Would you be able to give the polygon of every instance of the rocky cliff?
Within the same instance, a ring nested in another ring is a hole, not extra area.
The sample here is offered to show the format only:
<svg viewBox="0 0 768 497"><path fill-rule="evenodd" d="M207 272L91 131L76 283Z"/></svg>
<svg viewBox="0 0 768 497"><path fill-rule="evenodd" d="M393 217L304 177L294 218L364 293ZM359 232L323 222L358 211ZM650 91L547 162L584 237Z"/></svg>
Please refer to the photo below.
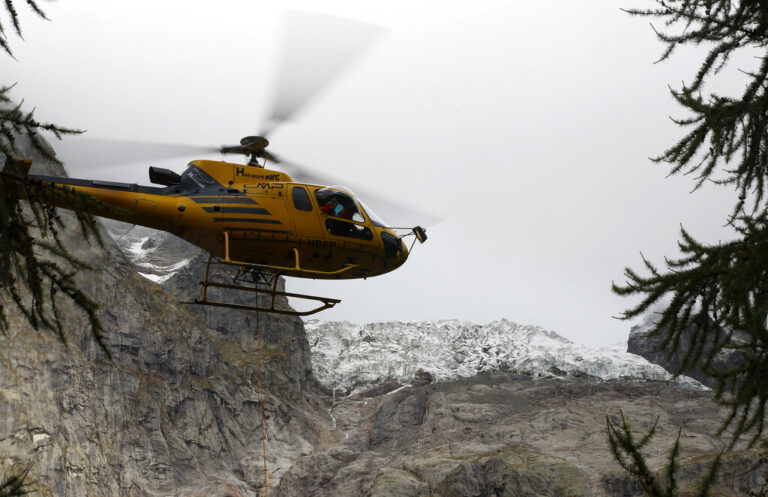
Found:
<svg viewBox="0 0 768 497"><path fill-rule="evenodd" d="M86 322L75 309L66 308L67 347L49 332L32 330L20 316L9 316L13 326L9 335L0 337L0 454L6 467L11 464L29 465L43 495L85 496L224 495L258 495L263 483L257 328L261 333L269 481L276 484L298 454L311 452L313 446L331 437L326 405L311 377L309 349L301 320L180 304L188 295L176 295L141 276L107 235L104 248L84 243L75 229L63 233L67 247L96 269L78 274L78 284L100 304L100 316L113 357L110 362L93 341ZM61 173L37 157L33 171L57 174ZM194 279L203 266L194 264L183 277ZM197 280L188 284L197 291Z"/></svg>
<svg viewBox="0 0 768 497"><path fill-rule="evenodd" d="M305 326L299 319L180 304L196 293L203 268L199 254L185 254L180 259L191 259L184 267L155 276L169 276L162 286L139 275L135 267L109 239L104 248L83 243L76 231L66 232L67 245L96 269L79 274L80 285L98 301L112 361L94 344L85 320L73 308L65 309L69 340L66 347L49 332L31 330L19 316L12 316L12 331L0 339L0 453L3 466L28 465L41 495L84 496L265 496L260 410L265 409L269 495L370 496L635 496L640 492L611 459L606 440L605 417L623 411L640 430L660 417L660 433L648 449L652 464L659 467L680 426L683 430L684 485L691 483L724 441L711 437L723 415L705 390L645 377L602 379L544 361L550 377L525 373L525 367L491 369L462 378L444 378L424 365L410 369L413 356L403 351L399 375L334 390L338 375L320 374L325 386L314 378ZM729 452L720 483L721 495L742 495L760 485L764 470L755 451ZM332 347L317 347L317 371L347 368L337 358L328 359ZM362 342L383 347L391 330L382 324ZM498 363L518 357L507 341L494 343ZM344 340L341 324L312 340ZM261 330L263 402L259 394L259 347L256 331ZM369 356L370 369L382 371L382 356ZM451 360L475 364L466 355ZM407 342L418 349L422 339ZM337 346L339 351L361 350Z"/></svg>
<svg viewBox="0 0 768 497"><path fill-rule="evenodd" d="M651 312L641 324L636 325L631 328L627 345L627 352L640 356L655 364L659 365L672 374L683 373L697 380L711 388L716 388L717 380L703 371L697 365L688 371L681 371L683 360L684 351L689 350L692 346L693 329L686 329L681 338L681 345L671 356L661 348L665 337L661 334L652 335L652 331L655 327L655 313ZM728 347L723 347L715 356L712 362L712 367L722 371L738 366L740 362L740 355L735 349ZM712 343L705 343L702 349L702 354L705 358L712 349ZM731 340L739 340L737 336Z"/></svg>

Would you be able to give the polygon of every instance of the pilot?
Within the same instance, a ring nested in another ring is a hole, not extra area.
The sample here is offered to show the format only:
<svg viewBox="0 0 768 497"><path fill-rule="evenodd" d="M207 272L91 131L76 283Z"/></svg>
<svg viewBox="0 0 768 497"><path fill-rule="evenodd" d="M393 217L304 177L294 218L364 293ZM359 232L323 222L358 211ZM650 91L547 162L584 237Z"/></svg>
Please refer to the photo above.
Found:
<svg viewBox="0 0 768 497"><path fill-rule="evenodd" d="M353 219L354 214L357 212L355 206L351 206L353 207L345 208L340 212L338 216L347 219Z"/></svg>
<svg viewBox="0 0 768 497"><path fill-rule="evenodd" d="M339 202L338 198L334 196L326 204L321 207L321 211L327 215L338 216L344 209L343 205Z"/></svg>

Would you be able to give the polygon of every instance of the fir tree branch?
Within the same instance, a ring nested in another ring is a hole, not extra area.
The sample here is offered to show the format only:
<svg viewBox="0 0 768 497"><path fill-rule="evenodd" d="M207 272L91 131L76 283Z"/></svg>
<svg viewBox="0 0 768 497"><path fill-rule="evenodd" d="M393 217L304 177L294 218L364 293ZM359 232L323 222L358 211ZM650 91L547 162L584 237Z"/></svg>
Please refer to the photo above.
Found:
<svg viewBox="0 0 768 497"><path fill-rule="evenodd" d="M27 482L28 470L25 469L10 475L11 476L6 477L4 481L0 482L0 497L19 497L29 495L31 489Z"/></svg>
<svg viewBox="0 0 768 497"><path fill-rule="evenodd" d="M720 184L733 184L739 193L739 200L735 205L730 218L731 223L741 215L748 197L753 194L752 214L766 207L765 178L768 173L768 97L766 85L768 78L768 6L765 0L747 0L737 3L726 0L657 0L658 9L627 9L628 14L664 20L665 30L654 29L656 36L666 47L659 61L667 60L679 45L701 45L711 47L691 83L669 91L677 101L691 116L673 121L688 130L685 136L653 160L670 164L670 174L696 174L695 190L710 180ZM735 52L745 48L757 49L763 52L759 69L745 72L751 79L738 99L713 93L702 96L701 92L710 77L722 70ZM733 160L739 161L735 166L729 166Z"/></svg>
<svg viewBox="0 0 768 497"><path fill-rule="evenodd" d="M768 397L768 331L766 327L768 316L768 218L764 215L757 220L742 218L736 228L742 238L733 242L710 245L700 243L681 228L681 258L666 260L667 272L662 272L644 259L650 275L644 276L627 267L625 271L627 282L623 285L613 284L613 292L623 296L640 295L644 297L638 305L625 311L621 317L626 320L643 314L668 295L672 298L649 334L663 338L658 349L667 351L667 361L677 351L683 351L678 374L686 372L697 366L718 381L714 399L731 409L719 432L733 427L733 442L742 435L752 432L751 444L756 443L763 431L763 418ZM731 368L716 367L716 356L728 346L738 352L739 364ZM734 336L741 341L734 346Z"/></svg>
<svg viewBox="0 0 768 497"><path fill-rule="evenodd" d="M606 421L609 446L614 458L639 484L641 489L646 496L653 497L674 497L678 496L677 474L679 470L680 444L681 430L679 430L674 444L667 457L667 463L661 472L662 478L656 475L650 468L642 451L643 447L648 444L655 433L658 419L640 440L636 442L630 425L620 410L620 420L614 420L607 416ZM715 480L722 456L721 452L713 461L701 483L696 497L706 497L710 495L711 487Z"/></svg>
<svg viewBox="0 0 768 497"><path fill-rule="evenodd" d="M22 32L19 20L18 12L14 4L14 0L4 0L5 11L9 16L14 29L18 37L22 38ZM9 56L14 57L7 40L7 37L4 26L2 21L0 19L0 46ZM48 19L44 12L39 6L35 0L26 0L27 6L39 17L48 21Z"/></svg>
<svg viewBox="0 0 768 497"><path fill-rule="evenodd" d="M55 332L66 346L66 338L59 307L61 298L68 299L84 313L89 322L92 334L106 355L112 357L104 341L104 331L97 314L98 306L77 285L74 278L77 272L90 269L89 265L70 254L60 239L60 231L65 225L53 206L62 206L75 212L82 232L87 241L95 240L100 246L102 242L95 219L89 212L99 203L93 198L53 185L30 180L26 177L3 171L0 175L4 192L0 201L0 238L4 239L0 247L0 294L9 297L9 302L27 321L35 329L42 327ZM9 325L4 309L0 305L0 331L5 332ZM22 209L22 203L28 206L28 210Z"/></svg>
<svg viewBox="0 0 768 497"><path fill-rule="evenodd" d="M23 102L16 105L1 105L11 103L8 94L14 85L0 87L0 153L8 157L17 157L19 152L16 143L16 136L24 135L29 137L35 149L47 158L57 164L62 164L48 148L44 146L37 133L43 130L51 132L59 139L66 135L80 134L84 131L71 128L62 127L51 123L38 122L34 116L34 110L27 112L21 110Z"/></svg>

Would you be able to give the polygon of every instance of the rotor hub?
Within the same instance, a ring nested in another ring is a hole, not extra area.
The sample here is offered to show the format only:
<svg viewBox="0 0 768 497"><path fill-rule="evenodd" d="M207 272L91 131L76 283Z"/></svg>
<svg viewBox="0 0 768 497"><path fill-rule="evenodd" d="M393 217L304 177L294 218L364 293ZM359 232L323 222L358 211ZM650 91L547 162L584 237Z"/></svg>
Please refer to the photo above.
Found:
<svg viewBox="0 0 768 497"><path fill-rule="evenodd" d="M269 145L269 141L265 138L261 136L246 136L241 139L240 143L243 148L253 152L258 151L263 151Z"/></svg>
<svg viewBox="0 0 768 497"><path fill-rule="evenodd" d="M265 138L261 136L246 136L240 140L240 145L234 146L223 146L220 150L221 153L233 153L246 155L250 157L248 164L257 167L264 167L264 165L258 161L263 158L271 159L273 157L264 149L269 145L269 141Z"/></svg>

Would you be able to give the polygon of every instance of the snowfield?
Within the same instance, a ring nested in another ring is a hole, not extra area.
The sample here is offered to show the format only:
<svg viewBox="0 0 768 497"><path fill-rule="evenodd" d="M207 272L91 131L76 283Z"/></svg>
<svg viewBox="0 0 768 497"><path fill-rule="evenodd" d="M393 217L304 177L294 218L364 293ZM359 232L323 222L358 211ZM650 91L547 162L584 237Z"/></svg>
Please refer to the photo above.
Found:
<svg viewBox="0 0 768 497"><path fill-rule="evenodd" d="M351 395L393 380L403 383L411 383L419 369L430 373L437 382L489 372L508 371L535 377L587 376L603 380L623 379L634 380L669 381L692 388L705 389L699 382L687 377L674 378L661 367L650 363L642 357L625 352L626 343L593 349L573 342L555 333L536 326L522 325L503 319L482 325L452 320L373 323L362 325L345 322L307 321L305 326L312 353L314 373L320 382L338 393Z"/></svg>

